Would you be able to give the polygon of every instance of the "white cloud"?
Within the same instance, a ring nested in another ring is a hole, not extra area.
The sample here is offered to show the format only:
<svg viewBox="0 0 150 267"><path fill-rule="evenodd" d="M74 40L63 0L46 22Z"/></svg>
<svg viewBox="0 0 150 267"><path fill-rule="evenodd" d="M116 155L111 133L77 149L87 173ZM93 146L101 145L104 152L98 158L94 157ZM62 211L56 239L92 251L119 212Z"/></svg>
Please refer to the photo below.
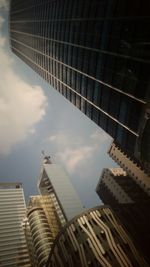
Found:
<svg viewBox="0 0 150 267"><path fill-rule="evenodd" d="M35 125L42 119L45 114L46 102L46 98L42 90L39 86L32 86L24 82L13 69L13 60L9 54L5 50L4 46L6 39L0 34L0 58L1 62L0 67L0 125L0 154L5 155L9 154L14 146L20 142L25 140L29 134L34 134L35 130ZM0 23L2 24L2 19L0 19Z"/></svg>
<svg viewBox="0 0 150 267"><path fill-rule="evenodd" d="M75 169L82 167L84 162L89 163L86 160L90 159L93 155L94 151L95 153L96 147L94 146L84 146L84 145L75 149L70 148L66 148L64 151L60 152L57 153L57 158L65 165L66 165L67 170L71 173L78 171Z"/></svg>
<svg viewBox="0 0 150 267"><path fill-rule="evenodd" d="M72 139L72 137L70 133L69 135L69 130L67 133L62 131L58 131L56 134L49 136L44 140L45 143L54 142L56 143L58 147L63 148L65 148L67 146L80 146L78 145L83 144L83 140L78 136L75 136L77 137Z"/></svg>
<svg viewBox="0 0 150 267"><path fill-rule="evenodd" d="M73 139L71 133L65 133L61 132L59 132L54 135L49 136L45 141L48 145L50 142L52 146L53 141L58 149L58 152L55 153L56 161L56 162L60 162L64 165L65 165L68 171L68 172L72 173L76 172L77 167L79 171L82 167L83 170L84 165L87 164L88 160L93 157L93 154L96 153L99 148L100 140L94 140L95 136L93 133L94 137L89 136L89 144L85 143L85 140L79 136L74 137Z"/></svg>
<svg viewBox="0 0 150 267"><path fill-rule="evenodd" d="M44 141L48 142L46 141L51 141L49 142L57 140L57 136L55 135L53 135L49 137Z"/></svg>
<svg viewBox="0 0 150 267"><path fill-rule="evenodd" d="M110 136L107 135L104 131L100 130L96 130L93 134L92 132L91 139L93 139L93 141L98 142L100 143L105 141L110 140Z"/></svg>

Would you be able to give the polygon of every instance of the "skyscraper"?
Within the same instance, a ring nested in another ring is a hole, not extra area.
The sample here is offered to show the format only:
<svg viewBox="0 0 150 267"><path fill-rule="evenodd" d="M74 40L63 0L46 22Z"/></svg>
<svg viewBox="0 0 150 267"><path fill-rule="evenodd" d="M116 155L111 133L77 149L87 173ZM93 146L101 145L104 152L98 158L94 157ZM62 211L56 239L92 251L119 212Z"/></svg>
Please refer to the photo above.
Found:
<svg viewBox="0 0 150 267"><path fill-rule="evenodd" d="M45 266L51 249L54 241L57 235L63 226L71 219L78 214L84 211L80 201L67 175L61 167L57 164L53 164L49 156L45 156L43 162L39 179L38 180L38 187L41 195L31 196L27 208L26 217L23 222L25 234L28 246L32 266L37 267L43 267Z"/></svg>
<svg viewBox="0 0 150 267"><path fill-rule="evenodd" d="M109 205L115 212L121 221L124 226L128 231L130 235L137 243L140 249L150 262L149 250L150 236L150 216L148 211L150 206L150 197L146 191L138 181L129 176L123 169L119 168L114 168L112 169L104 169L102 173L99 181L96 188L96 192L105 205Z"/></svg>
<svg viewBox="0 0 150 267"><path fill-rule="evenodd" d="M131 157L128 156L126 152L127 151L122 150L115 142L113 142L110 147L108 153L111 158L130 176L150 197L150 178L143 168L141 168L140 164Z"/></svg>
<svg viewBox="0 0 150 267"><path fill-rule="evenodd" d="M22 221L25 215L25 209L26 207L24 197L23 189L21 183L0 183L0 266L5 267L31 267L30 262L27 246L23 229L22 225Z"/></svg>
<svg viewBox="0 0 150 267"><path fill-rule="evenodd" d="M150 197L143 189L138 183L138 182L128 175L123 169L119 168L111 168L107 169L103 169L103 171L100 178L96 188L96 191L102 201L107 205L107 204L113 206L120 204L139 203L148 202L148 200L150 204Z"/></svg>
<svg viewBox="0 0 150 267"><path fill-rule="evenodd" d="M149 13L150 5L149 1L132 0L132 4L129 0L116 1L108 0L73 0L57 1L11 0L10 23L10 42L12 51L18 56L41 76L52 86L101 127L116 140L123 150L126 149L127 153L137 158L150 174L150 144L149 140L150 124L150 112L149 105L150 101L149 78L149 26L150 22Z"/></svg>
<svg viewBox="0 0 150 267"><path fill-rule="evenodd" d="M38 183L38 187L40 192L43 196L48 194L54 204L57 214L62 225L63 227L67 221L71 219L78 214L84 211L84 209L76 192L71 183L68 176L65 172L62 167L57 164L52 163L50 159L47 157L45 157Z"/></svg>
<svg viewBox="0 0 150 267"><path fill-rule="evenodd" d="M38 196L34 196L30 197L29 203L27 209L26 217L24 221L24 229L29 252L32 264L33 267L44 267L47 261L53 242L61 227L61 223L60 223L53 203L49 196L45 195L44 196L36 195Z"/></svg>
<svg viewBox="0 0 150 267"><path fill-rule="evenodd" d="M78 266L81 267L85 267L89 266L94 267L112 267L110 266L119 267L147 267L149 266L145 261L142 256L140 250L137 250L129 236L124 229L114 214L111 209L106 206L96 207L81 214L77 216L72 220L65 226L57 237L51 250L49 258L46 267L67 267L65 266L74 267Z"/></svg>

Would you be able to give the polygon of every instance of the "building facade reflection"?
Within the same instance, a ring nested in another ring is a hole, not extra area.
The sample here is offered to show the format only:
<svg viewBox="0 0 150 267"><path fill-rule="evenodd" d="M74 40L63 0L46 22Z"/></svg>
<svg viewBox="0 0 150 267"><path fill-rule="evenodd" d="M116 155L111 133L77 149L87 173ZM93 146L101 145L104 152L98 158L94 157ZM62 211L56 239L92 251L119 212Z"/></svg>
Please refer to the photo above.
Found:
<svg viewBox="0 0 150 267"><path fill-rule="evenodd" d="M129 155L133 155L150 174L150 144L149 140L150 126L150 111L149 104L150 100L149 77L149 47L149 30L150 20L149 13L150 5L149 1L133 1L125 0L121 1L101 0L86 0L88 1L79 0L54 1L30 0L25 1L11 0L10 23L10 43L12 51L18 56L41 76L53 87L57 90L109 134L113 137L123 150L125 149Z"/></svg>

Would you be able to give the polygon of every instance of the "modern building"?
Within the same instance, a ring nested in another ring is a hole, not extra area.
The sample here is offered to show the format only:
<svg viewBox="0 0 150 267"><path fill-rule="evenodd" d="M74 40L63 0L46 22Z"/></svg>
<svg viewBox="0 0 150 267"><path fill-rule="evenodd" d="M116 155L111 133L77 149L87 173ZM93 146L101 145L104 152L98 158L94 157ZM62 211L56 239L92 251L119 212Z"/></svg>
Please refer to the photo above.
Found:
<svg viewBox="0 0 150 267"><path fill-rule="evenodd" d="M149 49L150 1L133 0L132 3L128 0L117 1L107 0L68 0L62 1L58 0L54 1L32 0L12 0L10 12L10 45L13 52L34 70L59 92L96 123L110 135L112 136L122 149L127 151L128 155L134 155L147 170L150 174L150 143L149 139L150 127L150 103L149 70L150 66Z"/></svg>
<svg viewBox="0 0 150 267"><path fill-rule="evenodd" d="M119 168L112 169L104 169L101 176L97 186L96 191L101 200L105 205L109 205L117 215L126 229L129 233L131 237L135 240L143 254L146 258L150 265L149 245L150 241L150 216L148 211L150 206L150 197L136 181L126 173L123 169Z"/></svg>
<svg viewBox="0 0 150 267"><path fill-rule="evenodd" d="M23 189L21 183L0 183L0 266L5 267L31 267L26 241L22 225L22 221L25 215L26 207L24 197Z"/></svg>
<svg viewBox="0 0 150 267"><path fill-rule="evenodd" d="M47 261L53 242L61 227L61 223L59 221L52 200L48 197L50 196L42 196L36 195L38 196L34 196L30 197L29 204L28 204L26 217L24 221L24 229L29 251L32 264L33 267L44 267Z"/></svg>
<svg viewBox="0 0 150 267"><path fill-rule="evenodd" d="M31 196L27 208L26 216L24 219L23 224L31 262L33 267L43 267L45 266L50 252L54 241L63 226L71 219L78 214L84 211L84 209L70 181L68 175L64 171L61 166L53 163L52 162L49 156L45 156L43 162L39 179L38 180L38 187L40 195L35 196Z"/></svg>
<svg viewBox="0 0 150 267"><path fill-rule="evenodd" d="M148 202L148 200L150 204L150 197L135 180L131 177L121 168L111 168L107 169L103 169L103 171L100 178L96 188L96 191L102 201L106 204L113 206L120 204L139 203Z"/></svg>
<svg viewBox="0 0 150 267"><path fill-rule="evenodd" d="M84 208L67 174L60 165L52 163L49 157L45 157L40 176L38 182L38 187L40 192L43 196L48 194L54 204L57 214L62 226L64 226L66 222L74 217L84 211Z"/></svg>
<svg viewBox="0 0 150 267"><path fill-rule="evenodd" d="M125 151L121 149L119 145L114 142L113 142L110 147L109 151L108 152L109 156L133 179L150 197L150 177L140 165L139 162L136 161L135 158L129 157Z"/></svg>
<svg viewBox="0 0 150 267"><path fill-rule="evenodd" d="M105 267L109 267L113 266L118 267L144 267L149 266L144 259L141 254L140 250L137 250L133 242L116 217L109 207L105 206L100 207L96 207L77 216L66 225L62 230L56 239L52 248L50 254L46 267L67 267L65 266L74 267L78 266L81 267L99 267L97 266Z"/></svg>
<svg viewBox="0 0 150 267"><path fill-rule="evenodd" d="M22 224L24 231L25 236L28 249L31 265L31 267L38 267L38 261L35 248L34 245L33 239L32 236L31 229L29 224L28 219L26 216L23 220Z"/></svg>

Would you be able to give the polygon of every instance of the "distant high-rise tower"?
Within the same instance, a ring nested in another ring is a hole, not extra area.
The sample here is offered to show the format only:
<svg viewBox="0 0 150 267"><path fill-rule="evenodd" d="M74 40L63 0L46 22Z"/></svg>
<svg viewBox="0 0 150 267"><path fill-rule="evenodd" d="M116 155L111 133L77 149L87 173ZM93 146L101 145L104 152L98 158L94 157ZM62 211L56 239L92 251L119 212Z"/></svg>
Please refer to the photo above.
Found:
<svg viewBox="0 0 150 267"><path fill-rule="evenodd" d="M96 207L81 214L77 216L72 220L66 224L56 239L52 248L50 254L46 267L63 267L70 266L75 267L79 266L85 267L89 266L94 267L130 267L147 267L149 266L144 259L141 254L140 250L137 250L129 236L120 223L111 209L106 206Z"/></svg>
<svg viewBox="0 0 150 267"><path fill-rule="evenodd" d="M65 225L66 222L71 219L75 216L84 211L84 209L77 194L70 181L68 176L61 166L57 164L52 163L48 157L45 157L38 183L38 187L40 192L43 196L48 194L54 204L55 208L56 211L62 226Z"/></svg>
<svg viewBox="0 0 150 267"><path fill-rule="evenodd" d="M117 1L105 0L73 0L57 1L12 0L10 12L10 43L12 51L48 82L52 86L57 90L109 134L113 137L123 150L126 149L127 153L137 158L150 174L150 102L149 69L150 68L149 49L150 1L133 0L132 3L128 0Z"/></svg>
<svg viewBox="0 0 150 267"><path fill-rule="evenodd" d="M109 169L104 169L101 176L97 186L96 191L102 201L105 205L109 205L115 212L132 237L137 243L144 255L146 256L150 263L149 249L150 237L150 216L148 211L150 206L150 197L147 192L146 192L138 181L138 180L131 177L121 168L113 168Z"/></svg>
<svg viewBox="0 0 150 267"><path fill-rule="evenodd" d="M23 229L22 225L22 221L25 215L26 207L24 197L23 189L20 183L0 183L0 266L5 267L31 267L27 246Z"/></svg>

